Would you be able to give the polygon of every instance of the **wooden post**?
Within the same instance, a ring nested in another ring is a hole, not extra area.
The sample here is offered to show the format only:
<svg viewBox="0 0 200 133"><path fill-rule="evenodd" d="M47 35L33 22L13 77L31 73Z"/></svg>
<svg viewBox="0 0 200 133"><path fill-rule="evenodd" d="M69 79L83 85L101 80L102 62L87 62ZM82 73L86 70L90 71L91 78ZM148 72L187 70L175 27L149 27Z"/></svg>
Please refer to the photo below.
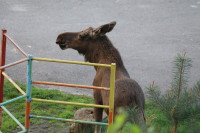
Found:
<svg viewBox="0 0 200 133"><path fill-rule="evenodd" d="M1 41L1 52L0 56L1 54L0 61L0 67L5 65L6 48L6 36L4 35L7 31L4 29L2 30ZM3 93L4 79L4 75L3 77L2 72L6 69L1 69L0 72L0 103L4 102L3 101ZM0 106L0 129L1 131L2 119L2 109Z"/></svg>

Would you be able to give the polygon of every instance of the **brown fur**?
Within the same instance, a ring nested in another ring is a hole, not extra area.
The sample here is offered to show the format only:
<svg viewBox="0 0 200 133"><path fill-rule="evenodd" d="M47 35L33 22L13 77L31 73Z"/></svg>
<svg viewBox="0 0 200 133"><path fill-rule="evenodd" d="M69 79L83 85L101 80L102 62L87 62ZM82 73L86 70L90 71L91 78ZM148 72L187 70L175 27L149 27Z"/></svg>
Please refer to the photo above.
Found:
<svg viewBox="0 0 200 133"><path fill-rule="evenodd" d="M117 22L113 22L108 24L103 25L97 28L92 28L90 27L80 32L70 33L68 32L60 34L57 39L56 42L62 49L71 48L76 50L85 57L85 61L88 61L94 63L100 63L107 64L116 63L116 73L115 96L115 116L117 107L137 106L140 110L140 117L144 122L144 113L145 105L144 107L145 102L144 95L142 90L138 83L132 79L130 77L124 65L119 52L112 44L111 42L105 34L113 29L116 23ZM94 79L93 84L95 86L110 87L110 69L102 67L95 67L96 75ZM94 90L94 100L96 104L107 105L109 104L109 91ZM94 114L96 121L102 121L102 108L95 108ZM107 114L108 114L108 110L105 110Z"/></svg>

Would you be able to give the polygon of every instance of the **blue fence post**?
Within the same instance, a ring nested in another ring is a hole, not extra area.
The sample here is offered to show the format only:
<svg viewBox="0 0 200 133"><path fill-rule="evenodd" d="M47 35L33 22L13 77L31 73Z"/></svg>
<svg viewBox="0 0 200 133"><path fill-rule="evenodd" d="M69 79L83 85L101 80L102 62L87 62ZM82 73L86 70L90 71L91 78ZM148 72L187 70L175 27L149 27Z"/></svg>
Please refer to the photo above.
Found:
<svg viewBox="0 0 200 133"><path fill-rule="evenodd" d="M32 55L28 55L28 60L29 58L27 68L27 89L26 94L27 92L26 106L25 121L25 126L27 133L31 132L30 131L30 117L29 117L31 109L31 94L32 78L32 63L33 57Z"/></svg>

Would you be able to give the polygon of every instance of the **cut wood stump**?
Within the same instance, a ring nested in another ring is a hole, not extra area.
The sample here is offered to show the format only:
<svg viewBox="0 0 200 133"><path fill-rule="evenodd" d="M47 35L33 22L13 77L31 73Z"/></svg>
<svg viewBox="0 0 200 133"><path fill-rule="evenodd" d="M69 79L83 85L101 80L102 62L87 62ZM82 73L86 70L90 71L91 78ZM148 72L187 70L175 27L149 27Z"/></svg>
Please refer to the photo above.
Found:
<svg viewBox="0 0 200 133"><path fill-rule="evenodd" d="M74 119L79 120L89 121L93 121L93 122L95 121L94 116L94 109L92 108L82 108L78 110L77 110L74 115ZM89 124L76 123L72 123L70 127L70 133L94 133L95 125ZM106 122L107 121L107 117L106 113L103 113L103 122Z"/></svg>

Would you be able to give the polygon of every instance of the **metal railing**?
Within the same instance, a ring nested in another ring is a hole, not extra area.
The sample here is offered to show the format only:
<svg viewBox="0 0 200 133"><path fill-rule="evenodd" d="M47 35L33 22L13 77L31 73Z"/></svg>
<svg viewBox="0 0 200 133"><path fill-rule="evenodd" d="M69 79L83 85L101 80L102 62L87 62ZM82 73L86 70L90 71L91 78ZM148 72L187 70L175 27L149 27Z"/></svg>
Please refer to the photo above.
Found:
<svg viewBox="0 0 200 133"><path fill-rule="evenodd" d="M91 63L85 62L72 61L64 60L52 59L44 58L40 58L34 57L25 53L7 34L7 30L2 30L1 48L0 73L0 129L1 129L2 120L1 122L2 113L2 108L22 129L23 130L19 133L24 132L29 133L30 131L30 119L32 118L36 118L53 120L57 120L69 122L81 123L99 125L109 125L113 123L114 101L115 76L116 67L115 63L111 64L112 65L106 64ZM72 64L85 65L103 67L107 67L111 69L110 80L110 88L94 86L81 85L62 83L51 82L39 81L33 81L32 78L32 66L33 60L49 62L65 63ZM82 88L93 89L110 91L109 104L110 105L103 105L91 104L79 103L63 101L51 100L44 99L34 98L31 97L31 90L32 84L38 84L51 85L60 86L73 87ZM31 101L40 102L52 103L61 104L92 107L99 108L104 108L109 109L108 123L98 122L79 120L60 118L44 116L31 115ZM6 68L17 65L18 64L24 62L24 61L28 61L27 68L27 88L25 93L8 75L4 72ZM23 99L21 98L26 98L25 119L25 126L22 125L12 114L12 113L7 110L4 105L20 99ZM24 59L5 65L6 49L6 38L11 41L14 45L25 57ZM16 86L14 87L23 95L13 99L3 102L3 94L4 76L12 85Z"/></svg>

